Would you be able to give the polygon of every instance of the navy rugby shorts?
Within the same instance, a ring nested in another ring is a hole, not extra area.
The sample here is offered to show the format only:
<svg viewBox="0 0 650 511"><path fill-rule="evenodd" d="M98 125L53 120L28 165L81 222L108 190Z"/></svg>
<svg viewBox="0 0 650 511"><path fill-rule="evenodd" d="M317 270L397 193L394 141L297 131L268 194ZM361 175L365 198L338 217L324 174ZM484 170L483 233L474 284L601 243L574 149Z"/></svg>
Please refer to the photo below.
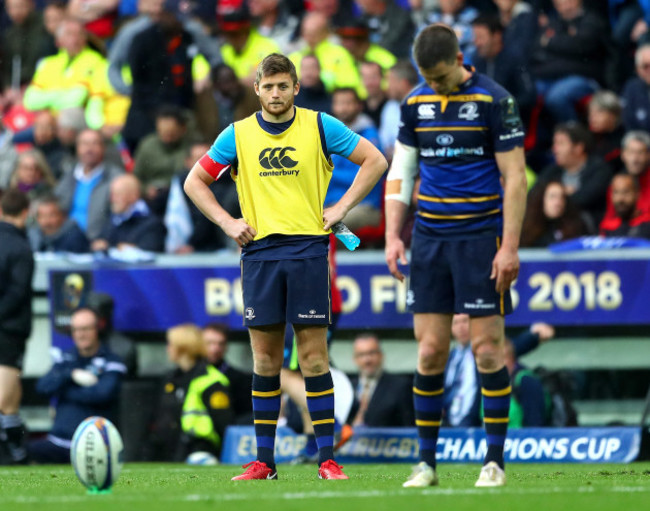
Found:
<svg viewBox="0 0 650 511"><path fill-rule="evenodd" d="M496 281L490 279L492 263L498 249L500 237L492 236L469 239L435 239L418 234L416 229L413 237L407 303L410 311L414 313L464 313L474 316L506 315L512 312L510 292L497 293L495 289Z"/></svg>
<svg viewBox="0 0 650 511"><path fill-rule="evenodd" d="M321 325L329 325L331 321L331 301L328 256L319 257L268 261L242 260L242 282L244 309L244 325L251 327L283 323Z"/></svg>

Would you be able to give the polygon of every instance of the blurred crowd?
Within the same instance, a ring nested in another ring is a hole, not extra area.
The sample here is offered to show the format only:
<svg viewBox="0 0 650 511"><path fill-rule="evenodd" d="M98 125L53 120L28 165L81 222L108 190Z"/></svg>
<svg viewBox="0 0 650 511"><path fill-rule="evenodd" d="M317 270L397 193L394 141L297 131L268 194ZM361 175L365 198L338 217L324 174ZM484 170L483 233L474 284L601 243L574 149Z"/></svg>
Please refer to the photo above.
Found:
<svg viewBox="0 0 650 511"><path fill-rule="evenodd" d="M189 170L226 126L255 112L259 105L252 85L257 64L270 52L284 52L296 64L302 86L295 104L330 113L378 146L390 160L399 124L400 102L421 79L410 57L410 45L420 29L430 23L445 22L456 30L466 62L499 82L516 97L526 129L529 195L522 247L541 247L585 235L650 238L650 2L633 0L202 0L0 0L0 192L15 188L27 194L31 202L29 237L34 252L91 252L132 247L159 253L209 252L235 246L191 204L181 188ZM381 248L383 241L383 182L347 218L349 225L362 239L362 247ZM325 205L335 202L352 181L357 169L346 161L338 161ZM213 191L230 214L240 214L233 181L226 176L213 184Z"/></svg>

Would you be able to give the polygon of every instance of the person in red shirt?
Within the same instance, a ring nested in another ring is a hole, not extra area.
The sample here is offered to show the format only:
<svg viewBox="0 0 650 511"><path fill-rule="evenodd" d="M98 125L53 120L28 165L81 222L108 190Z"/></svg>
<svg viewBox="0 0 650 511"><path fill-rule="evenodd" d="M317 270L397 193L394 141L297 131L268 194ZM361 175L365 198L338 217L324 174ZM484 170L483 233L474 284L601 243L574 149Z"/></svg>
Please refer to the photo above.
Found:
<svg viewBox="0 0 650 511"><path fill-rule="evenodd" d="M612 181L611 190L612 201L616 216L615 218L605 218L601 223L600 227L601 235L608 237L618 236L644 238L650 239L650 212L641 211L638 207L638 203L640 192L638 180L633 176L629 174L617 174Z"/></svg>

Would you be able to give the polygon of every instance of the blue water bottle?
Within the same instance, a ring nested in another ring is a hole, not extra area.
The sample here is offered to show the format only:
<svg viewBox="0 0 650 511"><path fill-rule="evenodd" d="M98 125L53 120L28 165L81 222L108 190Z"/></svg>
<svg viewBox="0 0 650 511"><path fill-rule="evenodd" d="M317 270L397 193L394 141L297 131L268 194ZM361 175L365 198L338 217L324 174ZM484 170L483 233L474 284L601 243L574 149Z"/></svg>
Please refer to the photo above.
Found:
<svg viewBox="0 0 650 511"><path fill-rule="evenodd" d="M338 222L331 227L332 231L335 235L345 246L348 250L353 251L360 245L360 239L342 222Z"/></svg>

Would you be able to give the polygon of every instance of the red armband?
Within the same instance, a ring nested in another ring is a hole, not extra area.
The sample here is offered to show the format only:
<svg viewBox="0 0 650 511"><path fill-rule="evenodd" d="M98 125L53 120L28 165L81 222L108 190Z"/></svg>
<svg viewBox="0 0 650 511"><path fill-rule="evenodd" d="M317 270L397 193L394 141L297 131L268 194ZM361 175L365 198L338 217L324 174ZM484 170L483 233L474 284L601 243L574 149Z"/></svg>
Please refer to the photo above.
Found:
<svg viewBox="0 0 650 511"><path fill-rule="evenodd" d="M229 164L222 164L215 161L206 153L198 162L216 181L232 166Z"/></svg>

